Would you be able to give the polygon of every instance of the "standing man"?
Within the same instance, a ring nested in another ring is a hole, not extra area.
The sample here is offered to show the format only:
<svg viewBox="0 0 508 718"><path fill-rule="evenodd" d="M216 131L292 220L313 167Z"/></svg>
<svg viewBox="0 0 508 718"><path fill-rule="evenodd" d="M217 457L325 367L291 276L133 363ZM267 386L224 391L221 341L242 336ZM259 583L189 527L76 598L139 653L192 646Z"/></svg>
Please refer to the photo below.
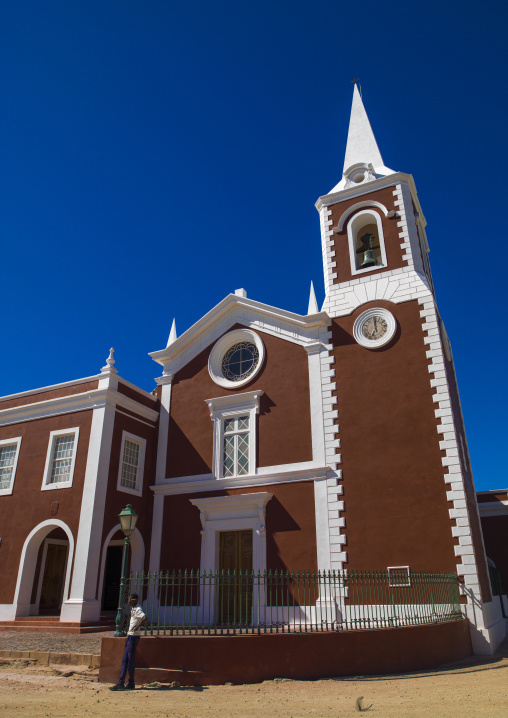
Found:
<svg viewBox="0 0 508 718"><path fill-rule="evenodd" d="M128 603L131 608L129 624L124 654L123 655L121 673L118 683L110 688L110 690L135 690L134 676L135 670L135 657L136 651L141 635L139 629L146 621L146 616L138 602L139 596L135 594L129 594ZM124 685L124 682L128 671L129 677L128 683Z"/></svg>

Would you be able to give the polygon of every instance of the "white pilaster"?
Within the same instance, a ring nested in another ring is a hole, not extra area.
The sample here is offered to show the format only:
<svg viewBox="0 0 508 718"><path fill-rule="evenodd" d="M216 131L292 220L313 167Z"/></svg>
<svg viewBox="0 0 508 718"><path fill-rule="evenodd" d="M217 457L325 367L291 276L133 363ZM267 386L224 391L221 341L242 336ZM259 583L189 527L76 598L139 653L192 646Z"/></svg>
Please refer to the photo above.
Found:
<svg viewBox="0 0 508 718"><path fill-rule="evenodd" d="M62 605L60 620L72 622L99 620L101 604L96 598L96 594L100 557L105 504L115 415L114 407L106 403L103 407L94 409L93 413L84 483L80 519L77 538L70 597Z"/></svg>
<svg viewBox="0 0 508 718"><path fill-rule="evenodd" d="M162 483L166 476L167 449L171 400L172 384L173 374L168 373L156 380L161 387L161 405L159 419L159 427L157 451L156 476L156 484ZM154 502L149 565L150 571L156 571L160 569L160 561L162 534L164 500L164 496L157 493L154 497Z"/></svg>

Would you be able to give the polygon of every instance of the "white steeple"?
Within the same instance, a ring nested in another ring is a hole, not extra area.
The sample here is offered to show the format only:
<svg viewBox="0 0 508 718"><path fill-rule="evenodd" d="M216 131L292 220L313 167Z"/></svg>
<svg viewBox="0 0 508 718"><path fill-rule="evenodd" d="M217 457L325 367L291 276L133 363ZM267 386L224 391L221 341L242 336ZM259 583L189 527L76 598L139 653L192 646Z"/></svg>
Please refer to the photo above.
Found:
<svg viewBox="0 0 508 718"><path fill-rule="evenodd" d="M385 166L364 106L357 84L355 82L346 149L342 180L331 190L331 194L353 186L359 185L393 173L394 171Z"/></svg>
<svg viewBox="0 0 508 718"><path fill-rule="evenodd" d="M372 164L374 168L383 166L383 161L362 100L357 84L355 82L345 157L343 171L345 173L352 166L358 163Z"/></svg>

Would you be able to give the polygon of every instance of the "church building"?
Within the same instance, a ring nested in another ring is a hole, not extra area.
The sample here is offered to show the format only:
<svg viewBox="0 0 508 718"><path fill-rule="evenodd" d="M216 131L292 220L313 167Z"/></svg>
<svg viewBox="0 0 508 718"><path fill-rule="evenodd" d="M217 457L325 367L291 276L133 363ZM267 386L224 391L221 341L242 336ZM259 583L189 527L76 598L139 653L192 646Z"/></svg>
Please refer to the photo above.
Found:
<svg viewBox="0 0 508 718"><path fill-rule="evenodd" d="M457 573L475 652L493 651L507 633L499 601L493 600L450 343L437 304L429 262L425 219L411 175L385 167L358 89L355 84L343 173L336 185L315 203L320 219L325 298L320 310L312 288L306 316L252 300L242 288L229 295L178 338L173 324L167 347L150 353L159 374L152 394L132 384L117 373L113 351L98 374L0 398L0 621L12 626L31 616L54 615L63 624L96 625L103 611L116 608L123 537L117 516L128 502L140 517L131 541L131 570L159 570L426 571Z"/></svg>

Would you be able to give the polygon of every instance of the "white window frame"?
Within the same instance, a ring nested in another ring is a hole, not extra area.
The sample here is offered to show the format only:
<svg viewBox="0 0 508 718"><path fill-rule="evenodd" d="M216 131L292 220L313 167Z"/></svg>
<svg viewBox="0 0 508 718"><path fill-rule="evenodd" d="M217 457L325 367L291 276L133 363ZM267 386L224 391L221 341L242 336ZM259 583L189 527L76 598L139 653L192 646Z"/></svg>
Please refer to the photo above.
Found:
<svg viewBox="0 0 508 718"><path fill-rule="evenodd" d="M0 447L7 446L16 445L16 451L14 459L14 463L12 469L10 488L0 489L0 496L4 495L8 495L12 494L15 479L20 448L22 437L9 438L11 439L0 440Z"/></svg>
<svg viewBox="0 0 508 718"><path fill-rule="evenodd" d="M41 490L53 490L63 488L69 488L73 485L73 480L79 435L79 427L74 427L50 432L47 454L42 485ZM59 436L74 435L73 457L72 455L68 481L61 482L47 483L50 477L53 461L53 457L55 445L55 439Z"/></svg>
<svg viewBox="0 0 508 718"><path fill-rule="evenodd" d="M146 439L141 438L126 431L123 431L119 460L119 467L117 485L117 490L126 493L133 495L142 496L143 486L144 469L146 450ZM139 458L136 477L136 488L132 489L121 484L123 460L124 448L126 440L136 444L139 446Z"/></svg>
<svg viewBox="0 0 508 718"><path fill-rule="evenodd" d="M347 227L351 274L356 275L374 271L387 269L387 261L384 236L381 218L377 211L370 209L366 209L356 213L348 223ZM381 264L369 267L362 268L357 268L357 248L356 237L361 227L370 224L376 224L378 232L381 256Z"/></svg>
<svg viewBox="0 0 508 718"><path fill-rule="evenodd" d="M219 479L225 478L230 479L236 478L243 479L247 476L256 474L256 460L257 436L256 416L259 412L259 398L264 393L261 389L256 391L205 400L210 410L210 416L214 424L213 467L214 476ZM223 464L224 420L248 415L249 419L249 466L247 474L224 477Z"/></svg>
<svg viewBox="0 0 508 718"><path fill-rule="evenodd" d="M410 566L390 566L392 567L387 567L388 579L389 586L395 588L400 587L411 586L410 573ZM403 583L395 582L394 584L392 577L392 571L399 571L407 573L407 582Z"/></svg>
<svg viewBox="0 0 508 718"><path fill-rule="evenodd" d="M237 389L246 384L252 381L262 368L265 354L264 345L259 335L251 330L242 328L234 330L226 334L217 341L209 355L208 368L210 376L215 383L223 388ZM257 364L252 372L242 380L234 381L225 378L222 371L222 362L228 350L233 346L240 342L249 342L255 345L258 351L259 356Z"/></svg>

